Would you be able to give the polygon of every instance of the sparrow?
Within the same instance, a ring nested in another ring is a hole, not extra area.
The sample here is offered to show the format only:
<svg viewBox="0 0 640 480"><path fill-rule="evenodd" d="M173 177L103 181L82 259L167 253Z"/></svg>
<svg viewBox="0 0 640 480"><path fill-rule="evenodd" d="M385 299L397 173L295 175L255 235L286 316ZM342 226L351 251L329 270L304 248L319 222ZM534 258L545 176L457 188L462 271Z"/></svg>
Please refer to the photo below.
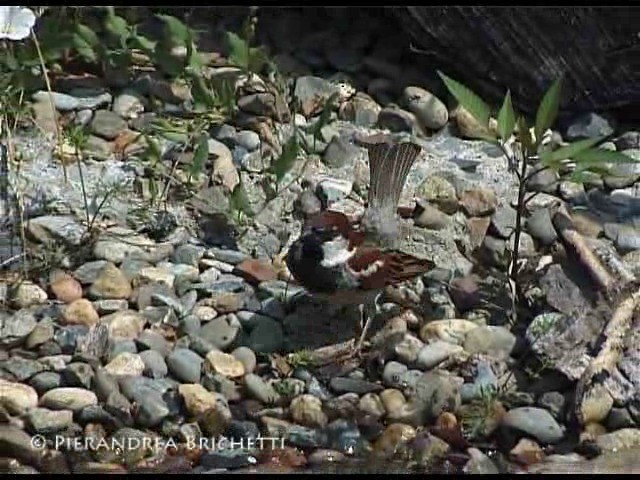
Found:
<svg viewBox="0 0 640 480"><path fill-rule="evenodd" d="M285 262L293 278L313 297L338 305L357 305L361 311L360 337L354 344L353 354L359 354L372 319L376 312L377 300L385 288L417 277L433 268L433 262L401 252L398 248L404 234L404 226L397 214L399 200L409 172L422 150L420 146L410 142L395 142L391 136L379 134L356 141L367 149L369 158L370 185L364 215L357 221L351 221L345 214L335 211L325 210L310 217L305 223L301 236L292 243L286 254Z"/></svg>

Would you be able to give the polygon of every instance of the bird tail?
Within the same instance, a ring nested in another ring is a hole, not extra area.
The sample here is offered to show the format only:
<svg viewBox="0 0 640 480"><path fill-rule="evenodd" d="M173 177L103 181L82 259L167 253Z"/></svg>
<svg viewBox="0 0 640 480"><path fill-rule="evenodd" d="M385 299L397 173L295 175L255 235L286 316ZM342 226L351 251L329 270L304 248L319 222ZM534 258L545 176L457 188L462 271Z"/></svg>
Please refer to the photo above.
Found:
<svg viewBox="0 0 640 480"><path fill-rule="evenodd" d="M408 174L418 156L421 152L421 147L411 142L397 142L390 135L378 134L358 140L359 144L367 148L369 157L370 175L370 185L368 197L368 207L396 213L402 191L406 182Z"/></svg>

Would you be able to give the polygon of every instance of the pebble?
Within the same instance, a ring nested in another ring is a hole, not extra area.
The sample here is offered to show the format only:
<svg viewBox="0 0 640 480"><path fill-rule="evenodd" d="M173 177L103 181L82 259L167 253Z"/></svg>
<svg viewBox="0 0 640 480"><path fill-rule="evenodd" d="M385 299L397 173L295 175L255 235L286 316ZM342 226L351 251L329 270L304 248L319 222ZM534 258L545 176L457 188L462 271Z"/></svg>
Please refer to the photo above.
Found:
<svg viewBox="0 0 640 480"><path fill-rule="evenodd" d="M330 381L330 388L337 393L356 393L360 395L372 392L379 392L384 388L380 385L360 379L344 377L333 377Z"/></svg>
<svg viewBox="0 0 640 480"><path fill-rule="evenodd" d="M145 369L145 364L138 354L126 352L123 352L118 354L115 358L108 363L105 367L106 372L115 376L142 376Z"/></svg>
<svg viewBox="0 0 640 480"><path fill-rule="evenodd" d="M274 404L278 401L279 397L278 393L273 389L272 385L268 384L259 376L252 373L247 373L244 378L244 384L250 396L263 403L268 404Z"/></svg>
<svg viewBox="0 0 640 480"><path fill-rule="evenodd" d="M467 334L464 341L464 350L470 354L474 354L478 353L487 354L493 357L502 359L508 358L516 343L516 337L507 328L500 326L478 326L480 327L470 330Z"/></svg>
<svg viewBox="0 0 640 480"><path fill-rule="evenodd" d="M95 299L126 299L130 297L132 293L132 288L129 280L121 270L111 263L107 263L102 269L96 279L91 286L88 292L91 297Z"/></svg>
<svg viewBox="0 0 640 480"><path fill-rule="evenodd" d="M447 180L437 175L428 175L425 179L418 187L416 193L422 197L426 201L435 205L443 212L447 214L454 214L458 209L459 204L455 187Z"/></svg>
<svg viewBox="0 0 640 480"><path fill-rule="evenodd" d="M48 103L52 100L56 109L60 111L68 111L80 109L80 100L71 95L53 91L51 93L41 90L34 93L32 96L33 101L37 102Z"/></svg>
<svg viewBox="0 0 640 480"><path fill-rule="evenodd" d="M444 411L455 413L461 404L460 389L459 383L452 376L437 372L426 372L420 376L415 387L415 392L416 400L425 407L425 413L429 418L434 419L438 417Z"/></svg>
<svg viewBox="0 0 640 480"><path fill-rule="evenodd" d="M38 395L35 389L27 385L15 382L10 382L0 378L0 407L7 410L10 414L17 415L21 415L38 406Z"/></svg>
<svg viewBox="0 0 640 480"><path fill-rule="evenodd" d="M214 350L208 353L206 357L208 364L213 370L215 372L226 377L233 378L242 377L245 373L245 371L243 363L230 354Z"/></svg>
<svg viewBox="0 0 640 480"><path fill-rule="evenodd" d="M171 351L172 347L169 341L168 341L160 334L152 330L147 329L142 331L136 339L136 343L144 349L154 350L159 353L162 357L166 357Z"/></svg>
<svg viewBox="0 0 640 480"><path fill-rule="evenodd" d="M426 370L432 369L441 363L464 351L463 347L439 340L437 340L424 346L418 353L416 361L417 366Z"/></svg>
<svg viewBox="0 0 640 480"><path fill-rule="evenodd" d="M45 303L47 301L48 297L47 293L39 286L29 281L25 281L20 283L16 289L12 300L15 307L19 308L26 308L31 306Z"/></svg>
<svg viewBox="0 0 640 480"><path fill-rule="evenodd" d="M198 336L207 341L217 348L223 350L232 344L239 332L239 325L232 325L229 318L225 316L226 317L219 317L207 323L201 327L200 332Z"/></svg>
<svg viewBox="0 0 640 480"><path fill-rule="evenodd" d="M73 301L64 307L61 313L61 320L64 325L82 325L90 327L98 323L100 318L98 313L91 302L86 299L81 298Z"/></svg>
<svg viewBox="0 0 640 480"><path fill-rule="evenodd" d="M53 294L56 298L64 303L70 303L76 300L81 299L83 294L82 287L78 281L69 275L64 274L53 281L52 282L50 287Z"/></svg>
<svg viewBox="0 0 640 480"><path fill-rule="evenodd" d="M544 245L552 245L557 239L557 233L550 216L549 210L545 208L546 209L536 209L527 220L525 226L527 232L534 238Z"/></svg>
<svg viewBox="0 0 640 480"><path fill-rule="evenodd" d="M367 393L360 398L358 406L359 409L362 413L373 416L375 418L379 418L386 414L386 410L385 405L382 400L380 396L374 393Z"/></svg>
<svg viewBox="0 0 640 480"><path fill-rule="evenodd" d="M180 381L186 383L199 383L201 378L201 371L204 360L196 353L188 349L182 348L177 348L166 357L166 363L171 374Z"/></svg>
<svg viewBox="0 0 640 480"><path fill-rule="evenodd" d="M113 112L125 119L132 119L137 118L144 112L146 100L140 93L133 89L124 89L120 94L115 97L112 108Z"/></svg>
<svg viewBox="0 0 640 480"><path fill-rule="evenodd" d="M374 126L377 122L381 107L368 95L362 92L357 92L353 98L341 104L339 110L338 115L340 119L352 122L356 125L369 128Z"/></svg>
<svg viewBox="0 0 640 480"><path fill-rule="evenodd" d="M384 385L391 388L400 387L401 385L402 377L408 370L407 366L399 362L394 361L386 362L383 372L382 377Z"/></svg>
<svg viewBox="0 0 640 480"><path fill-rule="evenodd" d="M411 364L415 362L421 349L424 347L424 343L416 337L408 333L404 335L403 339L394 345L394 352L400 361L406 364Z"/></svg>
<svg viewBox="0 0 640 480"><path fill-rule="evenodd" d="M378 115L377 128L386 129L393 133L400 132L408 132L414 134L417 130L417 120L414 114L408 111L395 107L386 107L381 110Z"/></svg>
<svg viewBox="0 0 640 480"><path fill-rule="evenodd" d="M37 434L49 434L58 432L67 428L73 424L73 412L70 410L51 410L44 408L35 408L30 410L26 416L27 425L30 431Z"/></svg>
<svg viewBox="0 0 640 480"><path fill-rule="evenodd" d="M555 419L561 422L564 420L564 413L565 405L566 401L564 395L558 392L553 391L549 392L546 392L542 394L538 401L538 405L551 413Z"/></svg>
<svg viewBox="0 0 640 480"><path fill-rule="evenodd" d="M448 320L438 320L432 321L424 325L420 330L420 337L426 344L433 340L440 340L457 345L463 345L468 333L478 327L478 325L468 320L458 319L452 319Z"/></svg>
<svg viewBox="0 0 640 480"><path fill-rule="evenodd" d="M416 435L416 430L409 425L398 423L389 424L382 434L376 441L373 446L373 452L380 458L392 458L402 445L403 445L414 439Z"/></svg>
<svg viewBox="0 0 640 480"><path fill-rule="evenodd" d="M569 127L566 132L566 138L570 141L588 138L592 138L611 135L614 131L607 120L595 113L586 113L577 118Z"/></svg>
<svg viewBox="0 0 640 480"><path fill-rule="evenodd" d="M151 378L164 378L168 373L168 367L163 356L158 351L152 350L147 350L140 353L139 355L145 365L144 372L145 375Z"/></svg>
<svg viewBox="0 0 640 480"><path fill-rule="evenodd" d="M136 311L132 310L124 310L105 316L101 318L101 323L108 325L109 337L115 339L133 339L137 338L144 328L146 321L145 317Z"/></svg>
<svg viewBox="0 0 640 480"><path fill-rule="evenodd" d="M490 215L494 213L497 205L497 197L494 190L488 189L478 189L465 190L460 197L459 203L466 215L470 217L480 217Z"/></svg>
<svg viewBox="0 0 640 480"><path fill-rule="evenodd" d="M127 129L127 123L118 114L108 110L99 110L95 112L92 120L90 126L92 133L107 140L113 140L122 132Z"/></svg>
<svg viewBox="0 0 640 480"><path fill-rule="evenodd" d="M296 79L293 95L299 102L301 113L308 118L320 113L330 96L338 93L338 86L320 77L310 76L301 76Z"/></svg>
<svg viewBox="0 0 640 480"><path fill-rule="evenodd" d="M81 388L67 387L62 387L47 391L40 399L40 406L53 410L70 410L77 412L88 406L97 405L98 401L96 395L92 391Z"/></svg>
<svg viewBox="0 0 640 480"><path fill-rule="evenodd" d="M268 317L262 316L257 323L251 332L248 339L247 344L252 350L266 354L272 353L280 350L284 343L284 334L283 329L280 323Z"/></svg>
<svg viewBox="0 0 640 480"><path fill-rule="evenodd" d="M328 420L326 415L322 409L322 401L318 398L309 394L304 394L294 398L289 406L292 420L297 423L306 426L314 428L323 427L327 424Z"/></svg>
<svg viewBox="0 0 640 480"><path fill-rule="evenodd" d="M346 139L340 136L334 136L323 153L323 161L329 168L340 168L346 165L353 165L355 161L361 154L361 150Z"/></svg>
<svg viewBox="0 0 640 480"><path fill-rule="evenodd" d="M54 372L42 372L32 377L29 381L30 385L39 393L37 394L42 394L45 392L62 386L62 378L61 374Z"/></svg>
<svg viewBox="0 0 640 480"><path fill-rule="evenodd" d="M241 346L237 348L230 354L242 363L244 367L244 371L247 373L251 373L255 370L257 363L256 355L252 349L248 347Z"/></svg>
<svg viewBox="0 0 640 480"><path fill-rule="evenodd" d="M450 223L450 218L444 213L428 204L424 203L425 204L419 204L418 212L414 219L415 226L416 225L423 228L435 230L444 230Z"/></svg>
<svg viewBox="0 0 640 480"><path fill-rule="evenodd" d="M542 443L553 444L558 442L563 438L564 434L560 426L547 410L534 407L520 407L508 411L502 419L502 425L527 433Z"/></svg>
<svg viewBox="0 0 640 480"><path fill-rule="evenodd" d="M12 357L0 362L0 367L15 377L20 381L26 380L36 374L45 370L45 367L38 361L26 358L16 357Z"/></svg>
<svg viewBox="0 0 640 480"><path fill-rule="evenodd" d="M37 324L37 325L31 332L25 340L24 347L29 350L33 350L39 346L45 344L54 338L54 326L52 322L46 319Z"/></svg>
<svg viewBox="0 0 640 480"><path fill-rule="evenodd" d="M445 104L430 92L419 87L409 86L403 90L402 100L407 109L415 114L418 120L427 128L433 130L438 130L445 126L448 120L448 110Z"/></svg>
<svg viewBox="0 0 640 480"><path fill-rule="evenodd" d="M73 362L68 365L62 373L62 378L66 386L73 387L80 387L89 390L92 385L94 374L92 367L89 364L80 362Z"/></svg>
<svg viewBox="0 0 640 480"><path fill-rule="evenodd" d="M464 474L500 474L500 471L489 457L477 448L470 448L466 451L470 458L463 468Z"/></svg>

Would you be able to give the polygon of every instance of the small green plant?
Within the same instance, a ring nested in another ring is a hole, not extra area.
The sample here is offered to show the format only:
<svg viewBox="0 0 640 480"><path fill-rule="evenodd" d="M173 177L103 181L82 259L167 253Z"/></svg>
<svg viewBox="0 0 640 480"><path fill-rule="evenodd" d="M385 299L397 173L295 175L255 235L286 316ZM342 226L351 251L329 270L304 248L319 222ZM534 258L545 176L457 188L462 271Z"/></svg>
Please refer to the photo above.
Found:
<svg viewBox="0 0 640 480"><path fill-rule="evenodd" d="M315 365L315 361L313 357L312 351L308 349L303 349L298 351L291 353L287 355L287 360L290 365L294 368L301 367L312 367Z"/></svg>
<svg viewBox="0 0 640 480"><path fill-rule="evenodd" d="M233 32L227 32L226 37L229 50L229 60L231 64L242 69L247 73L260 73L269 62L268 57L263 47L252 47L251 45L255 36L255 29L258 18L254 15L249 15L244 23L241 36Z"/></svg>
<svg viewBox="0 0 640 480"><path fill-rule="evenodd" d="M555 81L545 94L537 110L535 120L531 121L516 111L512 103L510 91L506 92L502 105L497 112L497 132L490 128L491 114L496 112L482 99L467 87L447 76L443 72L438 72L449 91L463 108L476 119L480 128L474 136L499 147L506 158L509 170L515 175L518 183L516 214L511 262L508 274L512 291L514 321L517 314L517 306L522 295L522 288L519 277L519 260L518 255L526 204L537 194L527 195L527 187L532 177L543 170L551 170L557 172L562 179L582 184L590 175L607 173L611 165L623 163L635 163L635 160L621 153L596 148L606 137L591 138L574 142L553 150L546 147L543 142L545 135L553 126L558 116L562 89L562 77Z"/></svg>

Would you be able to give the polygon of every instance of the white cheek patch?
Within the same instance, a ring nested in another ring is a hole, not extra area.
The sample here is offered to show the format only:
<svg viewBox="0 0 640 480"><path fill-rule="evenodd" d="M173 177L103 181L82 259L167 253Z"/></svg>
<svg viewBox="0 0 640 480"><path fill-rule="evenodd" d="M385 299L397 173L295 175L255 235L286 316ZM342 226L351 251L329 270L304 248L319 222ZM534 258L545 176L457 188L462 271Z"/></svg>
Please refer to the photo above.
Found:
<svg viewBox="0 0 640 480"><path fill-rule="evenodd" d="M320 265L327 268L331 268L341 264L345 264L354 254L356 250L349 250L347 240L339 236L336 240L326 242L322 245L323 255L323 259Z"/></svg>

